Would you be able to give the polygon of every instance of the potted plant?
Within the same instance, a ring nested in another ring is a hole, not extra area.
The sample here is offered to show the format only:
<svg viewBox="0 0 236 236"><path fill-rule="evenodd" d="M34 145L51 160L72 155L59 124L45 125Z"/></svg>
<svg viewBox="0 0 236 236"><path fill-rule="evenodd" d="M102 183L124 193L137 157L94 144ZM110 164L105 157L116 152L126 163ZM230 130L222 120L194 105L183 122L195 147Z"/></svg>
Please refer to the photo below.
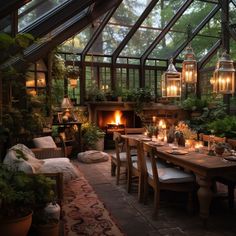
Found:
<svg viewBox="0 0 236 236"><path fill-rule="evenodd" d="M54 182L50 179L44 176L38 175L27 175L26 173L18 171L14 171L8 167L2 164L0 166L0 200L1 198L0 207L0 231L2 235L15 236L26 236L28 232L31 225L32 219L32 211L35 207L37 205L37 201L41 198L42 199L47 200L53 196L54 192L52 191ZM18 154L23 158L25 158L19 152Z"/></svg>
<svg viewBox="0 0 236 236"><path fill-rule="evenodd" d="M151 138L152 138L153 134L155 136L157 136L158 132L158 127L156 125L152 125L150 124L146 126L145 127L145 128L147 132L147 136Z"/></svg>
<svg viewBox="0 0 236 236"><path fill-rule="evenodd" d="M104 147L104 138L105 134L97 125L88 122L82 125L82 135L83 139L82 140L85 151L86 150L90 149L89 150L93 149L101 151L103 151Z"/></svg>
<svg viewBox="0 0 236 236"><path fill-rule="evenodd" d="M214 150L216 154L221 156L222 154L223 156L224 151L227 149L231 150L230 149L230 145L224 142L219 142L215 144L214 145Z"/></svg>
<svg viewBox="0 0 236 236"><path fill-rule="evenodd" d="M181 103L181 106L183 109L191 112L191 116L193 117L200 116L202 113L202 111L204 107L207 107L207 100L202 100L196 97L192 96L190 96Z"/></svg>

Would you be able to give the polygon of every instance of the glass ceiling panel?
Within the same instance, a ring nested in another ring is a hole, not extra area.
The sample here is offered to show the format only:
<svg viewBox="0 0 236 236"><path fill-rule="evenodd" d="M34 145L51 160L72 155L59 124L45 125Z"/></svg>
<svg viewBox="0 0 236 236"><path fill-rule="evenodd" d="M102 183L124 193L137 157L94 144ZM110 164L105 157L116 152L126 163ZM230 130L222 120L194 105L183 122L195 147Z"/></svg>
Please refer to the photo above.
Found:
<svg viewBox="0 0 236 236"><path fill-rule="evenodd" d="M230 23L236 23L236 13L235 15L236 10L236 6L232 3L230 3L229 8L229 15Z"/></svg>
<svg viewBox="0 0 236 236"><path fill-rule="evenodd" d="M171 29L167 35L163 38L162 42L158 45L156 47L153 51L149 56L148 58L153 58L168 59L171 55L187 38L186 31L187 33L187 26L190 22L191 24L192 29L195 29L200 23L209 13L213 8L216 4L207 3L199 1L194 1L189 7L183 14Z"/></svg>
<svg viewBox="0 0 236 236"><path fill-rule="evenodd" d="M0 20L0 32L11 33L11 22L12 20L10 15L9 15L1 19Z"/></svg>
<svg viewBox="0 0 236 236"><path fill-rule="evenodd" d="M97 29L100 25L105 16L104 14L103 16L98 19L98 20L94 22L74 37L74 48L72 45L72 38L69 39L59 46L59 48L62 52L77 53L81 53L87 44L90 40L93 34Z"/></svg>
<svg viewBox="0 0 236 236"><path fill-rule="evenodd" d="M221 28L220 12L218 12L209 22L198 34L192 41L191 44L195 54L197 60L200 60L210 49L217 41L219 39ZM178 57L178 59L184 59L184 54L185 48Z"/></svg>
<svg viewBox="0 0 236 236"><path fill-rule="evenodd" d="M127 56L140 57L150 45L156 37L161 31L160 30L156 30L145 28L139 28L133 36L132 38L129 42L124 48L121 52L120 56Z"/></svg>
<svg viewBox="0 0 236 236"><path fill-rule="evenodd" d="M192 29L195 29L201 22L210 12L215 6L216 5L211 3L199 1L193 1L193 2L183 14L172 28L171 30L176 31L188 32L186 31L187 27L190 23Z"/></svg>
<svg viewBox="0 0 236 236"><path fill-rule="evenodd" d="M181 5L186 1L184 0L174 0L176 1L170 0L172 1L159 1L152 10L148 16L144 21L140 27L135 33L128 43L121 52L120 55L123 56L127 56L140 57L151 44L156 37L158 36L161 31L162 28L168 23L171 18L176 12Z"/></svg>
<svg viewBox="0 0 236 236"><path fill-rule="evenodd" d="M185 33L184 33L171 32L167 33L163 39L156 47L149 56L148 58L168 59L170 58L172 54L182 43L185 39Z"/></svg>
<svg viewBox="0 0 236 236"><path fill-rule="evenodd" d="M18 31L24 30L23 29L36 21L40 18L42 18L46 14L51 11L58 6L64 2L68 1L66 0L32 0L27 4L22 7L18 10Z"/></svg>
<svg viewBox="0 0 236 236"><path fill-rule="evenodd" d="M96 41L92 49L90 49L90 53L103 54L107 55L111 55L117 47L127 34L131 28L135 23L146 8L148 4L148 1L138 0L123 0L102 32L100 36Z"/></svg>

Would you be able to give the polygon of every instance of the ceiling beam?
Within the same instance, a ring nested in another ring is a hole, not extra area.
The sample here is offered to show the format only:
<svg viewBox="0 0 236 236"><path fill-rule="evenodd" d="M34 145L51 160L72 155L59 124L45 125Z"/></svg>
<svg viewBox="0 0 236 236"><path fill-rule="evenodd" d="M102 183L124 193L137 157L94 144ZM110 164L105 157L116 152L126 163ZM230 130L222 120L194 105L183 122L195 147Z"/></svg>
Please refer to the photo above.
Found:
<svg viewBox="0 0 236 236"><path fill-rule="evenodd" d="M220 9L220 5L216 5L218 6L215 6L212 10L203 20L195 29L185 42L183 42L179 48L172 54L172 58L175 60L178 56L186 47L192 40L202 29L209 21L219 10Z"/></svg>
<svg viewBox="0 0 236 236"><path fill-rule="evenodd" d="M155 6L158 2L160 0L152 0L146 8L139 18L128 33L123 40L116 49L113 53L112 58L113 61L115 62L120 53L127 44L132 37L144 21Z"/></svg>
<svg viewBox="0 0 236 236"><path fill-rule="evenodd" d="M190 6L193 1L194 0L187 0L176 13L167 24L163 29L162 31L156 38L143 54L141 57L141 63L144 64L146 60L149 55L154 49L161 41L172 27L173 27L176 22L183 14L186 9Z"/></svg>
<svg viewBox="0 0 236 236"><path fill-rule="evenodd" d="M83 61L85 57L85 56L88 52L89 50L95 42L105 27L112 16L115 12L118 7L122 1L123 0L119 0L116 6L111 10L107 14L100 24L96 31L93 34L91 38L85 47L81 54L81 61Z"/></svg>
<svg viewBox="0 0 236 236"><path fill-rule="evenodd" d="M1 4L0 11L0 19L8 15L22 6L31 1L32 0L1 0L0 3Z"/></svg>
<svg viewBox="0 0 236 236"><path fill-rule="evenodd" d="M10 65L13 65L19 68L22 64L23 61L23 63L36 61L41 58L48 54L48 52L55 48L58 45L62 43L69 38L70 38L75 34L80 32L90 24L96 19L117 5L120 0L101 0L100 2L96 4L92 12L81 17L81 19L76 19L78 18L72 20L71 24L65 24L65 27L60 27L51 40L48 41L43 43L37 43L33 45L32 45L27 49L24 51L24 55L22 59L22 57L18 57L13 60L7 62L0 67L3 68Z"/></svg>
<svg viewBox="0 0 236 236"><path fill-rule="evenodd" d="M21 31L20 33L28 33L32 34L35 38L44 36L45 35L71 18L98 0L70 0L63 3L59 6L57 7L53 10L47 13L44 17L40 18L34 23L33 23Z"/></svg>
<svg viewBox="0 0 236 236"><path fill-rule="evenodd" d="M210 49L207 54L203 57L201 59L198 63L198 68L201 69L208 63L215 54L220 47L221 47L222 41L220 38Z"/></svg>

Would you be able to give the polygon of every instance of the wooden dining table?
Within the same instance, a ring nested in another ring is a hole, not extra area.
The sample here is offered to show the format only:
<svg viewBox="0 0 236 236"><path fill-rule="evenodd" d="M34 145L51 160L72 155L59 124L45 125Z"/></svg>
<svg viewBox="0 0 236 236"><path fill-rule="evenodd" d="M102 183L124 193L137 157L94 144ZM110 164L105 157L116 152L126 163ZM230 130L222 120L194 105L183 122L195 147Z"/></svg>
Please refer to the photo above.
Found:
<svg viewBox="0 0 236 236"><path fill-rule="evenodd" d="M149 143L151 146L155 146L158 154L158 157L185 169L185 170L193 172L196 176L196 180L199 186L198 192L197 193L200 207L199 212L200 217L205 221L209 218L209 210L213 194L212 189L213 182L216 177L224 177L236 172L236 161L226 161L223 157L217 156L210 156L207 154L207 150L203 148L201 152L197 152L183 147L176 149L184 152L181 154L173 154L175 150L172 145L165 143L159 144L147 139L144 135L122 135L121 137L125 139L133 139Z"/></svg>

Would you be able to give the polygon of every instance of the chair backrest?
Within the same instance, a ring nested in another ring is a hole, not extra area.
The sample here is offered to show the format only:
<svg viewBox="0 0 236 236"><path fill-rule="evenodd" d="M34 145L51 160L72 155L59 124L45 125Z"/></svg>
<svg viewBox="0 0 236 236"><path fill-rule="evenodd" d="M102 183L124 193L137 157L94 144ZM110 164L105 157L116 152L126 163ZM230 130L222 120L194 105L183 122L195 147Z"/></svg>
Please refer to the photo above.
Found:
<svg viewBox="0 0 236 236"><path fill-rule="evenodd" d="M137 149L138 149L138 147L139 141L135 139L126 139L126 150L127 156L128 170L131 170L132 168L132 157L131 152L132 154L132 150ZM137 153L138 155L138 150Z"/></svg>
<svg viewBox="0 0 236 236"><path fill-rule="evenodd" d="M141 134L145 132L145 128L143 127L141 128L125 128L125 134Z"/></svg>
<svg viewBox="0 0 236 236"><path fill-rule="evenodd" d="M120 133L118 132L114 132L113 137L113 138L115 142L115 146L116 156L117 162L120 162L121 161L120 157L120 153L124 151L125 144L125 140L122 138Z"/></svg>
<svg viewBox="0 0 236 236"><path fill-rule="evenodd" d="M151 162L152 170L152 176L154 183L158 188L159 184L159 179L158 175L157 160L158 155L157 157L156 147L153 147L147 144L148 143L143 143L142 147L143 151L142 150L143 155L146 155L146 158L149 158ZM145 163L144 169L146 165L146 161L144 156L143 160ZM148 176L148 173L145 174ZM146 166L146 170L147 172L147 168ZM144 170L145 172L145 169ZM149 176L150 178L150 175Z"/></svg>
<svg viewBox="0 0 236 236"><path fill-rule="evenodd" d="M207 142L212 141L217 143L222 142L226 142L226 138L224 137L219 137L211 135L201 134L199 136L202 141Z"/></svg>

